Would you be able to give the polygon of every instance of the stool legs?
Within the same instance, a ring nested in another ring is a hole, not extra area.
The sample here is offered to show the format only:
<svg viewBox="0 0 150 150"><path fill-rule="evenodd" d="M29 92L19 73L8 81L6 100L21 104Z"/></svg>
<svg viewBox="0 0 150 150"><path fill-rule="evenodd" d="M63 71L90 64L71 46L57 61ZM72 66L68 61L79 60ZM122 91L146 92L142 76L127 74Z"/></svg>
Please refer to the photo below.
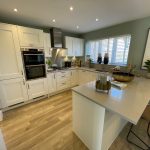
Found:
<svg viewBox="0 0 150 150"><path fill-rule="evenodd" d="M138 147L143 150L149 150L150 148L148 144L147 144L138 136L132 131L133 125L134 124L132 124L129 131L127 135L127 141L132 144ZM146 149L145 149L138 145L132 142L129 138L129 137L131 133L140 141L148 148ZM150 122L149 125L148 126L150 126ZM148 128L149 128L150 127L148 127ZM147 131L148 131L148 130L147 129ZM149 132L148 133L149 135Z"/></svg>

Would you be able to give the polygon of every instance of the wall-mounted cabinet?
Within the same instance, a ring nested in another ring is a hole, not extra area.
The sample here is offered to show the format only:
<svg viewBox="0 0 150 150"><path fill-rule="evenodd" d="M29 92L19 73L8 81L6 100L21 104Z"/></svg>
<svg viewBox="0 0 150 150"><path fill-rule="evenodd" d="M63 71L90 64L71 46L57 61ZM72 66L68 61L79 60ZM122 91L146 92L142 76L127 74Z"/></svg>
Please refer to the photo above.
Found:
<svg viewBox="0 0 150 150"><path fill-rule="evenodd" d="M52 57L51 46L51 40L50 33L44 33L44 45L45 57Z"/></svg>
<svg viewBox="0 0 150 150"><path fill-rule="evenodd" d="M64 56L70 56L68 57L77 56L83 56L84 48L84 40L79 38L71 37L66 36L65 39L65 46L67 49L63 55Z"/></svg>
<svg viewBox="0 0 150 150"><path fill-rule="evenodd" d="M43 30L31 28L21 26L17 26L18 30L18 33L20 45L22 47L27 47L31 48L29 47L33 48L31 47L38 48L43 48L44 46L44 41Z"/></svg>

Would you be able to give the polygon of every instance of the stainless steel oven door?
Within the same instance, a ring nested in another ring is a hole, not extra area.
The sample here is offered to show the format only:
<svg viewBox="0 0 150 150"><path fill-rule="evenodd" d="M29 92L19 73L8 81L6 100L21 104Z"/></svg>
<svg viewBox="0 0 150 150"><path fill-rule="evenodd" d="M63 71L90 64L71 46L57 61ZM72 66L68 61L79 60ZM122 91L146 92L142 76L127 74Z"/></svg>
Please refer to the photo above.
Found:
<svg viewBox="0 0 150 150"><path fill-rule="evenodd" d="M39 78L46 77L46 75L45 64L41 64L43 65L33 65L27 66L25 67L26 75L26 79L28 80L35 79Z"/></svg>

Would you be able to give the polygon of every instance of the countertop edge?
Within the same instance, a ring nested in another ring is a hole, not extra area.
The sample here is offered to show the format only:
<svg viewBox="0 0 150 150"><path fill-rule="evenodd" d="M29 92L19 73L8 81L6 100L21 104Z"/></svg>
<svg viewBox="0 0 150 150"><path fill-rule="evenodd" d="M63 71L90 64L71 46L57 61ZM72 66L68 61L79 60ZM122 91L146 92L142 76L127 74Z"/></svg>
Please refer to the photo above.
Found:
<svg viewBox="0 0 150 150"><path fill-rule="evenodd" d="M137 124L140 118L140 116L138 120L134 121L119 113L114 111L114 110L111 109L106 107L106 106L100 104L90 98L79 92L75 89L77 87L73 87L75 88L72 88L72 91L82 96L95 103L98 105L99 105L110 111L112 111L112 112L117 114L122 117L126 120L134 124L135 126Z"/></svg>

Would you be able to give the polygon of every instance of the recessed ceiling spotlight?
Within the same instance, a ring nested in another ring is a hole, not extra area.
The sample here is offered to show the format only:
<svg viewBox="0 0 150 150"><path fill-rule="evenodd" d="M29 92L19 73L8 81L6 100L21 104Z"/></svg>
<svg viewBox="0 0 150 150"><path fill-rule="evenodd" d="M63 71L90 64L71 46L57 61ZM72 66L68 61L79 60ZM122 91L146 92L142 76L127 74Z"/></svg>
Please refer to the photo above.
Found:
<svg viewBox="0 0 150 150"><path fill-rule="evenodd" d="M19 12L18 11L15 7L14 10L15 12Z"/></svg>
<svg viewBox="0 0 150 150"><path fill-rule="evenodd" d="M73 6L70 6L70 11L73 11L74 7L73 9Z"/></svg>
<svg viewBox="0 0 150 150"><path fill-rule="evenodd" d="M77 29L79 29L79 26L76 26Z"/></svg>
<svg viewBox="0 0 150 150"><path fill-rule="evenodd" d="M96 19L97 23L99 20L97 17Z"/></svg>
<svg viewBox="0 0 150 150"><path fill-rule="evenodd" d="M55 23L57 21L54 19L51 21Z"/></svg>

